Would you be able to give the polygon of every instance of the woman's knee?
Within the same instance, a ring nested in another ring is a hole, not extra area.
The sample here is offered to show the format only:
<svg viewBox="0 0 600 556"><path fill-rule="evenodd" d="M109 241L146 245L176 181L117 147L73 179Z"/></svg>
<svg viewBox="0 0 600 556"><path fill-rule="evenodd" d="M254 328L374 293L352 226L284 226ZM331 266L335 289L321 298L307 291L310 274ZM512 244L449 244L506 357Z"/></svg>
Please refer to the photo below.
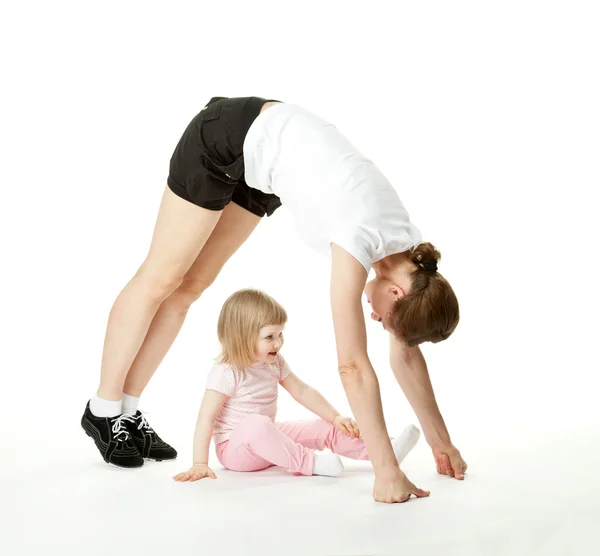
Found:
<svg viewBox="0 0 600 556"><path fill-rule="evenodd" d="M183 276L173 271L150 271L141 267L132 280L132 283L149 298L154 301L161 302L177 290L183 281Z"/></svg>
<svg viewBox="0 0 600 556"><path fill-rule="evenodd" d="M198 300L203 293L210 285L210 283L202 279L195 278L193 279L184 278L182 282L172 294L170 298L172 302L185 308L189 307L193 303Z"/></svg>

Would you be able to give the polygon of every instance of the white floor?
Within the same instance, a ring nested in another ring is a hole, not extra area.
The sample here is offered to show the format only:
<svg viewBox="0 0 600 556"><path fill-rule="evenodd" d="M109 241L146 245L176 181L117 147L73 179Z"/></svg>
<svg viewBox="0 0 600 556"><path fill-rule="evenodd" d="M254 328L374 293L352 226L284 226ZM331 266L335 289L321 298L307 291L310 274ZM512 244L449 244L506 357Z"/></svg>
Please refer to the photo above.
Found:
<svg viewBox="0 0 600 556"><path fill-rule="evenodd" d="M147 462L141 470L125 471L103 464L89 438L70 430L64 439L73 459L66 463L55 453L45 460L32 456L2 464L0 553L5 556L57 554L66 555L162 554L251 555L485 555L598 555L600 550L593 524L600 525L600 429L590 428L556 432L506 431L491 438L474 438L461 446L471 468L464 483L437 476L426 444L422 440L405 462L404 469L416 484L433 491L429 498L392 506L377 504L371 499L372 473L368 463L347 461L346 475L338 479L290 476L277 469L251 474L238 474L215 467L219 479L178 485L169 477L186 468L188 453L177 462Z"/></svg>

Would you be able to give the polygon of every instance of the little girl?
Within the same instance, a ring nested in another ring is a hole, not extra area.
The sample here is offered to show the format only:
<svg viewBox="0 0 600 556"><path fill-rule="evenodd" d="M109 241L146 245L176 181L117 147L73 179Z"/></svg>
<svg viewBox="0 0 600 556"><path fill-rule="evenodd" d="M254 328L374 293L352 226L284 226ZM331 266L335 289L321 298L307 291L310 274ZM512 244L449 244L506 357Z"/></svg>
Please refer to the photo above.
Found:
<svg viewBox="0 0 600 556"><path fill-rule="evenodd" d="M290 369L280 352L287 315L283 307L268 295L258 290L246 289L234 293L224 304L218 321L218 335L222 348L220 358L210 371L195 431L193 465L189 470L173 477L177 481L194 481L207 477L215 479L216 475L208 466L210 439L214 437L217 456L224 468L235 471L257 471L276 465L296 474L338 476L343 472L343 464L338 454L354 459L368 460L368 454L356 423L353 419L341 416L321 394L300 380ZM276 422L278 384L282 385L295 400L321 418L313 421ZM418 441L420 430L409 425L399 437L391 440L399 464ZM329 448L334 454L323 454L315 451Z"/></svg>

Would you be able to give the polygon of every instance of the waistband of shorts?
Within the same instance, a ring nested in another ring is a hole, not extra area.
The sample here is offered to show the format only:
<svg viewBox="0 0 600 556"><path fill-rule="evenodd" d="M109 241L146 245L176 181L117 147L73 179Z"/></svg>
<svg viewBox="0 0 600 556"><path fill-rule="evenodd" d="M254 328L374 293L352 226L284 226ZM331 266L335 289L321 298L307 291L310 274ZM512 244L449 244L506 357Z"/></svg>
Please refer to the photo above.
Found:
<svg viewBox="0 0 600 556"><path fill-rule="evenodd" d="M268 102L282 102L274 99L266 99L259 97L249 97L242 108L241 120L242 133L244 140L253 122L259 115L263 105Z"/></svg>

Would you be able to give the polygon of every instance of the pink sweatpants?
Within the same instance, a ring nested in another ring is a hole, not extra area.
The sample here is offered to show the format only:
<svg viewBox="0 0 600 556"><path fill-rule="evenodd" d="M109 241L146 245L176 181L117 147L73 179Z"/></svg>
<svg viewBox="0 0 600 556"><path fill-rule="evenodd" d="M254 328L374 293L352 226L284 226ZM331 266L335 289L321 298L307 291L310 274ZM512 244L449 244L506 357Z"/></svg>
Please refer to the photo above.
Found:
<svg viewBox="0 0 600 556"><path fill-rule="evenodd" d="M369 460L363 440L346 435L324 420L302 421L274 423L267 417L262 415L249 415L234 430L229 439L216 445L217 458L226 469L237 471L255 471L262 470L274 465L282 467L292 474L313 475L314 450L322 450L328 448L335 453L352 459Z"/></svg>

